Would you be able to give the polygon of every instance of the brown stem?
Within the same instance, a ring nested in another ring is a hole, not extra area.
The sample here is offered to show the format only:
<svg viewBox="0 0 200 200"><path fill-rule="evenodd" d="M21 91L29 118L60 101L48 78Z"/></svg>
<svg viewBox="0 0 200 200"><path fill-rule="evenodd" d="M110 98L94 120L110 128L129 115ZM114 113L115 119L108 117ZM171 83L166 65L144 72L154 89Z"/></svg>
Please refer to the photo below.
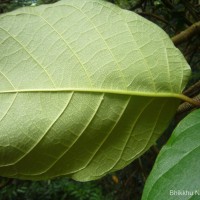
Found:
<svg viewBox="0 0 200 200"><path fill-rule="evenodd" d="M193 24L193 25L189 27L185 30L171 38L174 44L177 45L178 45L186 41L187 41L195 35L200 34L200 21Z"/></svg>
<svg viewBox="0 0 200 200"><path fill-rule="evenodd" d="M183 92L183 94L190 97L194 97L196 95L200 93L200 80L193 85Z"/></svg>
<svg viewBox="0 0 200 200"><path fill-rule="evenodd" d="M180 106L179 106L177 110L177 114L181 114L185 112L187 112L195 108L196 106L193 105L187 102L182 103ZM194 100L195 100L195 101L200 103L200 94L196 96L192 99Z"/></svg>

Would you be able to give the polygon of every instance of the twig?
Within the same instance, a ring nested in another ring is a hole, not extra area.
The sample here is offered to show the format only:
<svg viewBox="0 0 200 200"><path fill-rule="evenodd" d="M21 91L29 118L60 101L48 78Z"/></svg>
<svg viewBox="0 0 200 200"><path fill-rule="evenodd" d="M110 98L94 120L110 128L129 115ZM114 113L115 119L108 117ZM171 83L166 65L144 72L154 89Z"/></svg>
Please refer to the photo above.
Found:
<svg viewBox="0 0 200 200"><path fill-rule="evenodd" d="M185 112L187 112L197 107L187 102L185 102L183 103L179 106L177 110L177 114L181 114ZM200 94L196 96L192 99L198 102L200 102Z"/></svg>
<svg viewBox="0 0 200 200"><path fill-rule="evenodd" d="M200 102L200 81L198 81L182 93L185 95L192 98L194 101L199 102ZM179 115L186 112L190 111L195 108L196 108L196 106L191 104L187 102L184 102L178 107L177 112L178 116Z"/></svg>
<svg viewBox="0 0 200 200"><path fill-rule="evenodd" d="M193 85L183 92L183 94L190 97L194 97L196 95L200 93L200 80Z"/></svg>
<svg viewBox="0 0 200 200"><path fill-rule="evenodd" d="M195 35L200 34L200 21L193 24L193 25L189 27L185 30L171 38L174 44L177 45L178 45L186 41L187 41Z"/></svg>

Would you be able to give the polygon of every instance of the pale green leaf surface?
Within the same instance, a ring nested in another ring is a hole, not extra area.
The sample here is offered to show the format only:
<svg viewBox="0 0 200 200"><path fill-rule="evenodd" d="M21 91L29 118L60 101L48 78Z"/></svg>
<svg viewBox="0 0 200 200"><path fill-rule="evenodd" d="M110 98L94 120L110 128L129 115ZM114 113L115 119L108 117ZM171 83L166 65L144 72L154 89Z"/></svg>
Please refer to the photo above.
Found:
<svg viewBox="0 0 200 200"><path fill-rule="evenodd" d="M0 175L28 179L43 179L63 175L67 175L75 179L84 181L98 178L109 172L122 168L143 153L152 145L167 126L177 107L181 93L188 79L190 72L189 67L181 53L175 47L167 35L157 26L134 13L123 10L109 3L99 0L78 0L74 1L63 1L50 5L44 5L33 8L24 8L0 16L0 138Z"/></svg>
<svg viewBox="0 0 200 200"><path fill-rule="evenodd" d="M143 196L142 200L172 200L176 199L185 200L196 200L200 199L200 170L199 172L200 161L199 157L200 153L200 108L190 114L183 120L179 124L173 132L171 137L167 143L162 149L158 156L153 169L148 179L144 189Z"/></svg>

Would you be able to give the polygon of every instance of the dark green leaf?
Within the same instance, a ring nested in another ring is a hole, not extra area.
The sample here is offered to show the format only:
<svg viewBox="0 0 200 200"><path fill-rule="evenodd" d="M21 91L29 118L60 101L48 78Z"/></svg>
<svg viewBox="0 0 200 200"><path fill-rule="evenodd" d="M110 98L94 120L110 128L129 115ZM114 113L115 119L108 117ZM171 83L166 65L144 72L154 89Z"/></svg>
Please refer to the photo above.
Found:
<svg viewBox="0 0 200 200"><path fill-rule="evenodd" d="M152 171L148 179L144 189L143 196L142 200L173 200L177 199L186 200L200 200L200 108L190 114L183 120L179 124L174 131L171 137L167 143L162 149L156 161Z"/></svg>

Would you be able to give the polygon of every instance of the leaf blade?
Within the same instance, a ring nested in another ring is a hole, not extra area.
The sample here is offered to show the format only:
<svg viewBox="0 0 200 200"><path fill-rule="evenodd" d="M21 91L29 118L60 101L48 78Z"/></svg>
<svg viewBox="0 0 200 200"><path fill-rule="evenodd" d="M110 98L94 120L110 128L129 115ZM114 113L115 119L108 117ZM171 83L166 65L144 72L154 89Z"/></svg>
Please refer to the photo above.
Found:
<svg viewBox="0 0 200 200"><path fill-rule="evenodd" d="M165 128L173 115L179 102L178 98L185 98L180 93L187 81L190 71L187 63L165 33L156 26L135 14L123 10L111 4L97 0L62 1L51 5L45 5L34 8L25 8L0 16L0 83L0 99L1 103L0 122L0 175L28 179L46 179L61 175L68 175L75 179L84 181L99 178L106 173L119 169L126 165L149 148ZM147 28L149 34L144 34ZM161 114L162 120L158 119Z"/></svg>

